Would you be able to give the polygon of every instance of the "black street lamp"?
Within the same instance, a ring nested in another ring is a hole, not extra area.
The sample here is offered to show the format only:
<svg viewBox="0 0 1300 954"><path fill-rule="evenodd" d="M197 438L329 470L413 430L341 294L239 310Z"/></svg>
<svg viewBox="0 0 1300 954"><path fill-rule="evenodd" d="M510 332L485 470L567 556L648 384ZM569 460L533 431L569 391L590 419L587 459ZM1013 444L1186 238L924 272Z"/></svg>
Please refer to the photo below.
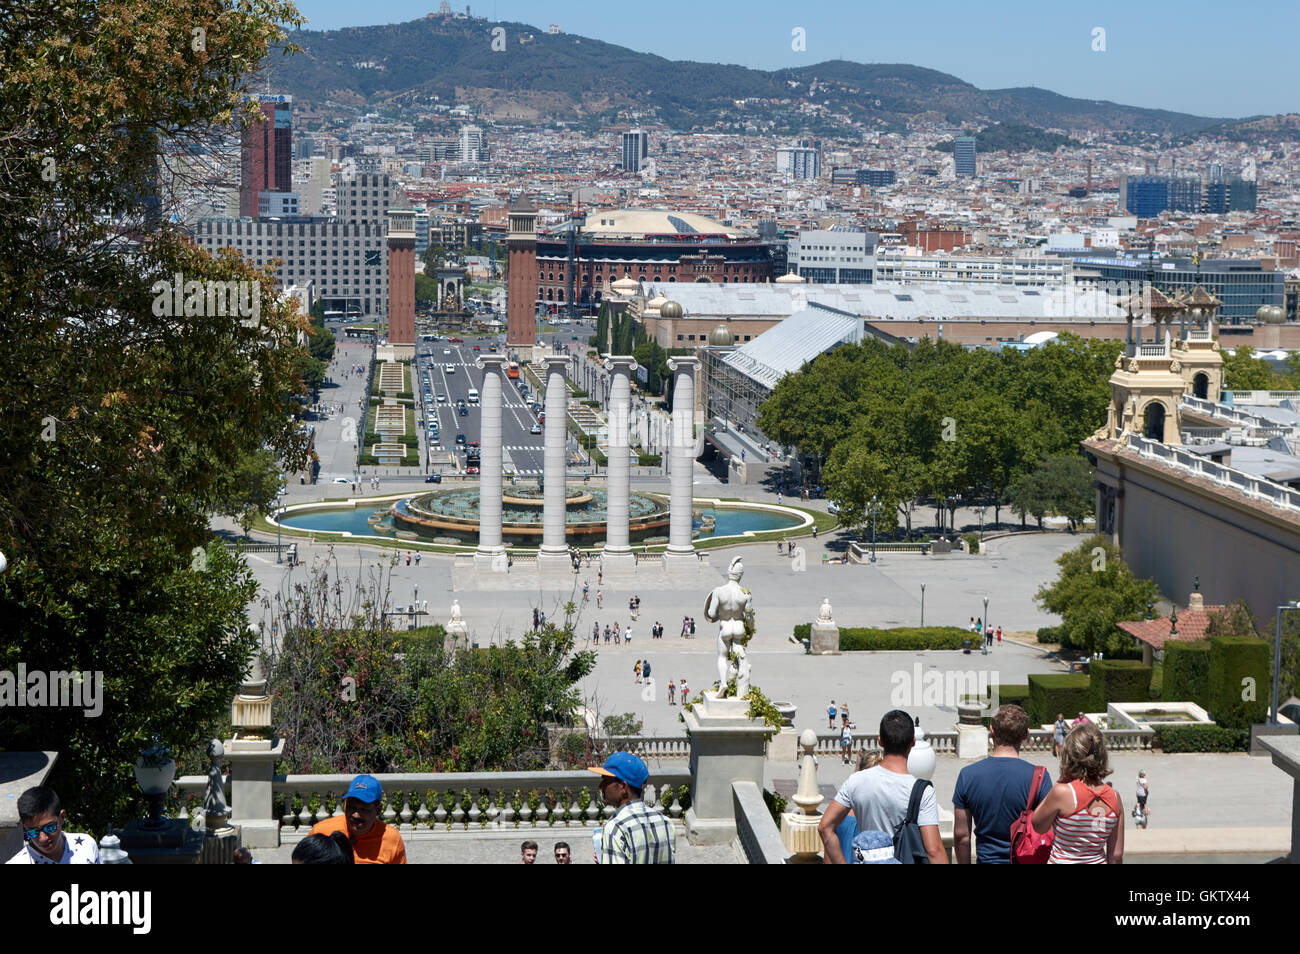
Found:
<svg viewBox="0 0 1300 954"><path fill-rule="evenodd" d="M921 617L920 626L924 629L924 609L926 585L925 581L920 583L921 595Z"/></svg>
<svg viewBox="0 0 1300 954"><path fill-rule="evenodd" d="M872 534L870 563L874 564L876 561L876 518L881 509L878 495L873 497L868 506L872 524Z"/></svg>

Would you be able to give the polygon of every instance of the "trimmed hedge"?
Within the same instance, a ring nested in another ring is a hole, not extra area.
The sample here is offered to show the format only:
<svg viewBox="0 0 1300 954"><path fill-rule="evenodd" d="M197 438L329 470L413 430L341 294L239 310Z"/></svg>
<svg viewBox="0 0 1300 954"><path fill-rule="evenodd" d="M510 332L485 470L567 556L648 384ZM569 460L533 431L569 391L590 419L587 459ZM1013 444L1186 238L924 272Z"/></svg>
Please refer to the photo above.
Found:
<svg viewBox="0 0 1300 954"><path fill-rule="evenodd" d="M1209 711L1220 726L1231 729L1245 729L1254 723L1263 722L1267 715L1270 686L1270 647L1264 640L1254 637L1218 636L1211 639L1211 654L1209 678Z"/></svg>
<svg viewBox="0 0 1300 954"><path fill-rule="evenodd" d="M1029 698L1030 692L1028 684L1009 684L998 686L1000 705L1013 704L1017 705L1029 712Z"/></svg>
<svg viewBox="0 0 1300 954"><path fill-rule="evenodd" d="M638 466L660 466L662 463L662 455L656 454L638 454Z"/></svg>
<svg viewBox="0 0 1300 954"><path fill-rule="evenodd" d="M1037 630L1037 642L1041 644L1061 644L1062 640L1061 627L1042 627Z"/></svg>
<svg viewBox="0 0 1300 954"><path fill-rule="evenodd" d="M960 627L901 627L888 629L864 628L840 628L840 651L939 650L961 650L963 640L972 640L972 634Z"/></svg>
<svg viewBox="0 0 1300 954"><path fill-rule="evenodd" d="M1191 642L1170 641L1164 646L1163 680L1160 697L1165 701L1190 701L1210 710L1209 680L1210 676L1211 648L1209 639Z"/></svg>
<svg viewBox="0 0 1300 954"><path fill-rule="evenodd" d="M1030 674L1028 678L1029 698L1028 712L1031 724L1043 724L1055 721L1056 714L1061 713L1070 716L1078 712L1090 710L1093 701L1090 675L1080 674Z"/></svg>
<svg viewBox="0 0 1300 954"><path fill-rule="evenodd" d="M1109 702L1148 702L1153 669L1137 661L1104 659L1090 663L1090 685L1093 702L1092 711L1104 711Z"/></svg>
<svg viewBox="0 0 1300 954"><path fill-rule="evenodd" d="M1154 742L1164 753L1217 752L1235 752L1248 750L1249 744L1249 729L1227 728L1216 725L1190 725L1168 725L1156 726Z"/></svg>
<svg viewBox="0 0 1300 954"><path fill-rule="evenodd" d="M888 629L840 627L840 651L941 650L961 650L963 640L970 639L971 635L968 631L959 627L901 627ZM807 642L811 637L811 623L796 624L793 630L794 639Z"/></svg>
<svg viewBox="0 0 1300 954"><path fill-rule="evenodd" d="M963 537L967 545L968 551L971 555L977 555L980 551L980 543L978 534L968 534Z"/></svg>

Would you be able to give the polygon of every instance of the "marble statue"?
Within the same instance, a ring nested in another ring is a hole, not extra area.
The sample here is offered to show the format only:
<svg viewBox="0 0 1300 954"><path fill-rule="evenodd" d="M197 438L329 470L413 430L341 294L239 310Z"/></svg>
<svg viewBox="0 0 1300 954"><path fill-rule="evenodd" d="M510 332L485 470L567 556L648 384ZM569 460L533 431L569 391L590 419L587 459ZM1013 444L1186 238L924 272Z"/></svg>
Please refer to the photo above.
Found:
<svg viewBox="0 0 1300 954"><path fill-rule="evenodd" d="M833 612L828 597L825 597L819 611L818 621L825 623L833 623Z"/></svg>
<svg viewBox="0 0 1300 954"><path fill-rule="evenodd" d="M725 691L728 681L734 677L737 681L736 697L744 697L750 690L750 666L743 643L746 613L751 607L752 597L740 584L744 569L740 556L731 561L728 570L729 580L712 590L706 599L704 614L707 621L719 623L718 652L717 663L719 678L719 694ZM733 652L737 660L734 664L729 657Z"/></svg>
<svg viewBox="0 0 1300 954"><path fill-rule="evenodd" d="M229 812L224 793L224 782L219 761L224 755L224 747L218 739L211 739L206 752L211 760L208 775L208 784L204 800L204 810L207 828L218 828L225 824Z"/></svg>

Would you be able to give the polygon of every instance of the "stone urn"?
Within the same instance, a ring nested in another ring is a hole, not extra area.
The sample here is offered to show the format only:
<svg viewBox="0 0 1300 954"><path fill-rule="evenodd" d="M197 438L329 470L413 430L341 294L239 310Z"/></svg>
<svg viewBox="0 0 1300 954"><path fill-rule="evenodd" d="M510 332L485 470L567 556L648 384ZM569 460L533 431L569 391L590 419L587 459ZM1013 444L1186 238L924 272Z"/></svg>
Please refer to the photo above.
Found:
<svg viewBox="0 0 1300 954"><path fill-rule="evenodd" d="M147 795L166 795L174 780L176 769L175 761L169 757L165 762L151 764L144 756L140 756L135 763L134 776L143 793Z"/></svg>
<svg viewBox="0 0 1300 954"><path fill-rule="evenodd" d="M781 701L774 701L773 704L781 715L783 727L793 727L793 723L797 712L797 706L793 703Z"/></svg>

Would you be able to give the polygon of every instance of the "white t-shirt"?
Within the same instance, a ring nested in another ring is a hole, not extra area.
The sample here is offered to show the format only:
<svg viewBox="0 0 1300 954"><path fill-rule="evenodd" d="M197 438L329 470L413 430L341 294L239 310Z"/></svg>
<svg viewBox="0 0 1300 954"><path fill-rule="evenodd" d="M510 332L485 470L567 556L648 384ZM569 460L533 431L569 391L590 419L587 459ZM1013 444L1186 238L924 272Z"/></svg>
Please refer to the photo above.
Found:
<svg viewBox="0 0 1300 954"><path fill-rule="evenodd" d="M891 772L881 764L851 775L836 794L835 800L853 811L859 830L880 830L892 835L896 827L905 819L913 786L917 780L911 775ZM918 820L919 826L938 825L939 819L934 786L930 785L925 789L920 802Z"/></svg>
<svg viewBox="0 0 1300 954"><path fill-rule="evenodd" d="M29 843L25 843L22 849L5 864L101 864L100 854L96 841L90 835L66 832L64 852L60 860L54 861L39 852Z"/></svg>

